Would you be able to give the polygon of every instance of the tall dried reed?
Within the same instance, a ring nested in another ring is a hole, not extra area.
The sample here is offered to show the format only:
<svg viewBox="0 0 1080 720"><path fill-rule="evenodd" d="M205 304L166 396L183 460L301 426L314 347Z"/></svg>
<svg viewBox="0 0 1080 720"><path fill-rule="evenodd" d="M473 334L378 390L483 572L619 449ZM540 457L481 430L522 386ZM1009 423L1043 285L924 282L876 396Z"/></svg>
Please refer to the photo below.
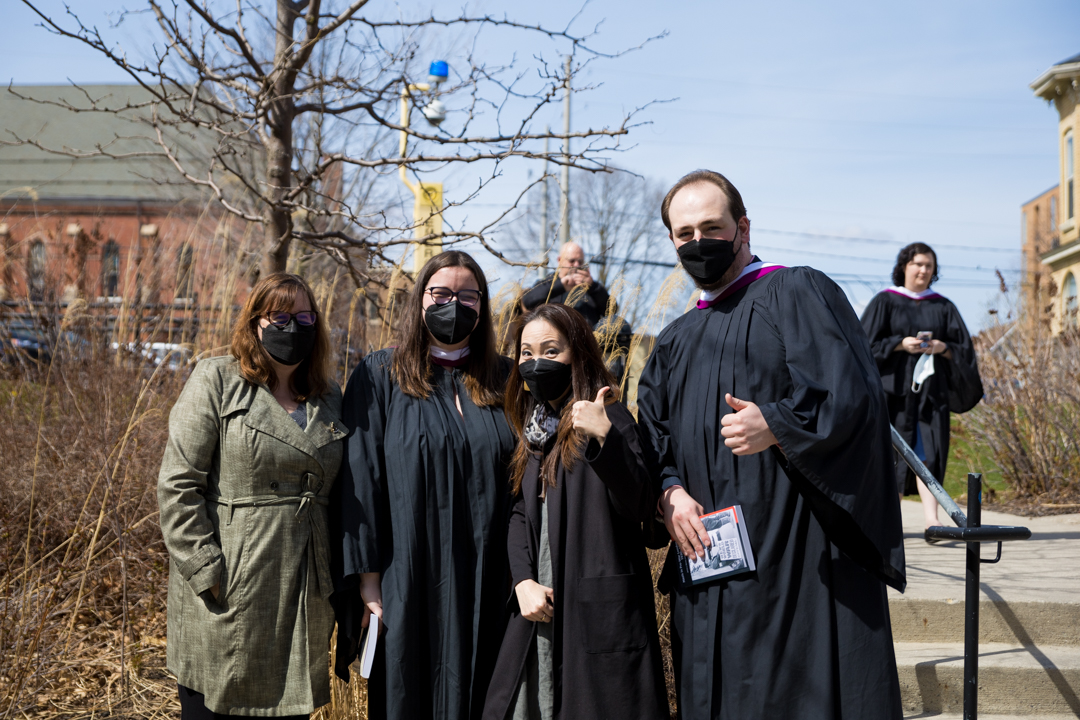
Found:
<svg viewBox="0 0 1080 720"><path fill-rule="evenodd" d="M979 360L985 395L979 406L959 419L961 429L979 445L987 449L1009 488L1011 504L1035 512L1044 512L1056 509L1075 512L1080 504L1080 335L1074 330L1051 339L1020 320L995 342L980 351Z"/></svg>

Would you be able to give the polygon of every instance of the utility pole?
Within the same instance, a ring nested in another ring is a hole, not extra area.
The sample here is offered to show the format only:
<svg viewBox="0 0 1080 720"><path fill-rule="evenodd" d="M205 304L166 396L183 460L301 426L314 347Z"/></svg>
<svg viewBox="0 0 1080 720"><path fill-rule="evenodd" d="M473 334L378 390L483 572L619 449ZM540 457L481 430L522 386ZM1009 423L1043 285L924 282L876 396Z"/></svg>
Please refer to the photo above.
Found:
<svg viewBox="0 0 1080 720"><path fill-rule="evenodd" d="M561 183L561 199L559 237L560 245L567 243L570 239L569 175L570 143L569 137L571 122L571 70L572 56L568 55L565 61L564 129L563 157L564 163L562 168Z"/></svg>
<svg viewBox="0 0 1080 720"><path fill-rule="evenodd" d="M549 229L548 218L548 181L547 177L549 168L548 158L550 137L545 137L544 148L545 160L543 170L544 175L541 186L542 195L541 202L541 218L539 239L540 257L546 264L538 269L540 281L546 276L546 266L548 251L548 234ZM550 126L546 126L545 132L550 135Z"/></svg>

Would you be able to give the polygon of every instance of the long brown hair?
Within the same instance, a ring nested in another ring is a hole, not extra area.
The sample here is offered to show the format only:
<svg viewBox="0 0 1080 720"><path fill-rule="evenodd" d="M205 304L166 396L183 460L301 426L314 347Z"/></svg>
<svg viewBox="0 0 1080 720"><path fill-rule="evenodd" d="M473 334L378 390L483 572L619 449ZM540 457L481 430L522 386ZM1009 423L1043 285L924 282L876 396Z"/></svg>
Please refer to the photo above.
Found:
<svg viewBox="0 0 1080 720"><path fill-rule="evenodd" d="M415 284L407 298L398 335L399 341L391 362L391 374L401 390L412 397L427 398L432 393L430 350L431 337L423 320L423 296L431 277L442 268L461 267L470 271L476 280L481 296L478 309L479 321L469 338L470 355L463 366L466 388L473 403L481 407L501 404L503 400L503 381L499 358L495 344L495 333L486 278L481 268L471 256L461 251L448 251L433 256L418 273Z"/></svg>
<svg viewBox="0 0 1080 720"><path fill-rule="evenodd" d="M585 438L573 428L570 412L565 412L578 400L594 401L599 390L606 386L611 388L605 399L605 405L618 400L618 383L607 368L595 336L580 313L561 304L543 304L523 316L515 334L515 360L506 387L505 416L518 438L511 465L511 486L514 494L519 493L527 464L532 453L524 436L524 428L537 402L530 393L524 389L524 382L518 368L521 352L521 338L525 326L535 321L546 321L565 338L571 354L572 382L569 397L564 401L555 444L542 462L542 476L549 486L555 487L557 467L560 462L565 470L571 470L581 458L585 444Z"/></svg>
<svg viewBox="0 0 1080 720"><path fill-rule="evenodd" d="M252 289L234 325L230 351L240 364L240 376L254 384L266 384L272 391L276 389L277 379L272 360L260 341L256 329L260 318L271 312L291 312L296 298L302 293L306 295L312 310L318 314L315 328L316 336L311 353L297 367L291 380L292 390L297 401L304 401L311 397L320 397L329 388L330 364L330 346L328 330L313 293L301 276L287 273L275 273L261 279Z"/></svg>

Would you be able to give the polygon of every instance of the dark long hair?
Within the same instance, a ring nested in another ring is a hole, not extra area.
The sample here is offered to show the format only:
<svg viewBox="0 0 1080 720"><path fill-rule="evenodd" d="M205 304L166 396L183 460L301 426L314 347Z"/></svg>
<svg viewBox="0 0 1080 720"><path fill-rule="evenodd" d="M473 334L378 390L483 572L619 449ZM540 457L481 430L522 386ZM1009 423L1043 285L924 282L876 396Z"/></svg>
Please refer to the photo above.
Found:
<svg viewBox="0 0 1080 720"><path fill-rule="evenodd" d="M910 263L917 254L925 254L933 257L934 263L934 271L930 281L931 285L939 279L939 264L935 251L929 246L920 242L914 242L901 249L898 254L896 264L892 273L892 278L894 285L899 287L904 286L905 280L905 272L907 264Z"/></svg>
<svg viewBox="0 0 1080 720"><path fill-rule="evenodd" d="M542 473L548 485L555 486L558 463L569 471L581 459L586 439L572 427L571 413L567 411L578 400L593 401L601 388L607 386L612 389L605 397L606 405L618 400L618 384L607 368L595 336L580 313L561 304L543 304L523 316L515 334L515 360L506 387L505 415L518 439L511 465L511 484L514 494L520 492L522 481L531 452L524 437L524 428L537 402L526 389L518 368L521 351L521 337L525 326L535 321L546 321L564 337L571 352L572 383L570 395L564 402L555 445L543 460Z"/></svg>
<svg viewBox="0 0 1080 720"><path fill-rule="evenodd" d="M320 312L312 290L300 276L286 273L275 273L261 279L252 289L234 325L230 351L239 363L241 377L254 384L265 384L272 390L276 389L277 379L271 359L258 337L256 327L260 318L273 311L291 312L296 298L302 294L306 295L312 310L317 313L316 336L311 352L295 370L291 382L295 399L299 401L321 396L329 388L330 366L330 341L325 319Z"/></svg>
<svg viewBox="0 0 1080 720"><path fill-rule="evenodd" d="M391 372L400 389L409 396L426 399L432 393L430 350L431 337L423 320L423 296L429 280L439 270L450 267L461 267L471 271L481 293L480 305L477 309L479 321L469 338L470 353L464 366L465 384L473 403L479 407L502 404L503 384L499 358L495 345L495 336L487 282L482 269L469 254L459 251L448 251L433 256L418 273L415 284L406 301L398 337L398 345L393 354Z"/></svg>

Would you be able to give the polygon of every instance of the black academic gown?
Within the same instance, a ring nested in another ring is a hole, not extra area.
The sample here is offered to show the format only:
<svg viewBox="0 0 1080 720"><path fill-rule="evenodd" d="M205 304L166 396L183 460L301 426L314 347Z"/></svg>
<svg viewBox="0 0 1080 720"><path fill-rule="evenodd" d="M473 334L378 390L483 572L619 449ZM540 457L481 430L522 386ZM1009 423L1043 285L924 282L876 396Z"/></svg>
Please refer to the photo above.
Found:
<svg viewBox="0 0 1080 720"><path fill-rule="evenodd" d="M527 292L522 298L521 303L524 310L529 311L544 303L565 304L565 300L576 288L566 289L556 274L551 274ZM596 327L602 317L606 315L609 301L609 293L600 282L593 280L584 294L579 297L571 307L580 312L592 328Z"/></svg>
<svg viewBox="0 0 1080 720"><path fill-rule="evenodd" d="M863 311L862 324L869 339L887 397L890 420L912 448L916 448L916 422L920 428L926 458L925 465L939 481L944 479L949 452L950 430L950 411L962 413L972 409L982 397L983 390L971 337L955 305L940 295L918 300L886 291L877 294ZM934 339L943 340L951 351L951 360L940 353L934 356L934 373L916 394L911 389L914 367L921 356L894 350L905 337L914 337L921 331L932 331ZM897 453L895 467L897 487L903 495L916 493L915 475Z"/></svg>
<svg viewBox="0 0 1080 720"><path fill-rule="evenodd" d="M639 384L639 421L650 437L657 483L673 477L709 512L738 503L742 506L758 570L729 580L672 592L672 642L681 717L688 720L784 718L788 720L899 719L902 715L885 584L904 589L905 575L899 503L892 483L892 453L881 385L866 339L842 291L822 273L808 268L776 270L707 309L692 309L662 331ZM723 401L725 392L757 404L781 447L738 458L724 444L720 419L733 410ZM662 580L665 589L674 583L673 546Z"/></svg>
<svg viewBox="0 0 1080 720"><path fill-rule="evenodd" d="M590 440L583 458L569 472L559 463L555 487L547 487L548 527L554 582L554 720L594 718L657 720L669 718L657 627L652 580L641 524L654 516L656 504L632 414L619 402L606 405L612 428L603 446ZM510 598L511 615L486 703L484 720L508 720L512 715L516 696L536 633L536 623L522 617L513 591ZM525 579L537 580L541 524L540 475L541 455L532 454L523 477L522 493L515 503L508 534L509 557L514 587Z"/></svg>
<svg viewBox="0 0 1080 720"><path fill-rule="evenodd" d="M360 573L380 571L385 634L381 639L368 688L369 718L464 720L479 717L505 626L507 588L506 532L510 506L507 470L516 441L500 407L476 407L465 388L461 370L432 365L434 394L424 400L401 393L390 374L391 349L369 355L351 376L344 396L342 417L352 429L331 512L341 542L335 564L336 591L333 600L338 617L337 674L348 680L348 664L355 656L362 610L356 588ZM460 399L461 415L454 404L454 386Z"/></svg>

